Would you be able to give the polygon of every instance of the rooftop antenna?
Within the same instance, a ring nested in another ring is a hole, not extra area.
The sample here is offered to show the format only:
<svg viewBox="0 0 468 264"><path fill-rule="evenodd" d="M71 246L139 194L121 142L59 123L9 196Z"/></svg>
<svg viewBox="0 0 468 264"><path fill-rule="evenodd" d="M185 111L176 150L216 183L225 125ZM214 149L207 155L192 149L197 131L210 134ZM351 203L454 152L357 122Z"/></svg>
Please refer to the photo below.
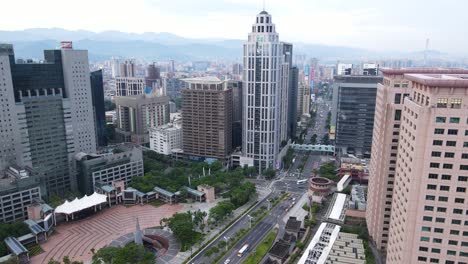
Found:
<svg viewBox="0 0 468 264"><path fill-rule="evenodd" d="M265 0L263 0L263 11L265 11Z"/></svg>

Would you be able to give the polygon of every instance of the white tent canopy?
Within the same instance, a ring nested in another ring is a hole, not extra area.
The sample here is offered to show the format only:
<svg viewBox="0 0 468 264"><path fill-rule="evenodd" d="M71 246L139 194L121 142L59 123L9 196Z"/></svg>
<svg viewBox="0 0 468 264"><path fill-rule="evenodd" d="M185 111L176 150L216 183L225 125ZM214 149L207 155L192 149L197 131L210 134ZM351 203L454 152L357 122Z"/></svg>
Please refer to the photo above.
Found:
<svg viewBox="0 0 468 264"><path fill-rule="evenodd" d="M72 201L71 202L67 201L66 201L55 209L55 213L60 213L68 215L78 212L82 210L96 206L101 204L107 202L107 196L105 195L94 192L92 195L88 196L86 195L80 199L76 198Z"/></svg>

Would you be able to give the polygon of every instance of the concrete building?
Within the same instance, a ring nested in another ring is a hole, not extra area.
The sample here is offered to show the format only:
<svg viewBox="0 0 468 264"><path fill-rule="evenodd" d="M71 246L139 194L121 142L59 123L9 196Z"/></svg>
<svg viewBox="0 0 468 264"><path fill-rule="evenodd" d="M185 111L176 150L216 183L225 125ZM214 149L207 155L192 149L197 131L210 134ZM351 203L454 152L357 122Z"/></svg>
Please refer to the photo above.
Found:
<svg viewBox="0 0 468 264"><path fill-rule="evenodd" d="M373 127L374 123L374 114L377 88L377 84L382 81L382 77L374 76L335 76L334 80L332 109L331 126L336 126L336 138L335 145L344 153L348 152L360 156L369 156L371 152Z"/></svg>
<svg viewBox="0 0 468 264"><path fill-rule="evenodd" d="M300 117L304 115L310 116L310 97L311 99L310 92L310 88L309 86L302 83L300 83L298 88L297 99L297 116Z"/></svg>
<svg viewBox="0 0 468 264"><path fill-rule="evenodd" d="M115 57L112 57L111 60L110 64L111 68L111 74L112 78L116 78L116 77L120 76L120 66L119 59Z"/></svg>
<svg viewBox="0 0 468 264"><path fill-rule="evenodd" d="M298 106L299 79L299 69L296 67L291 67L290 74L290 79L288 97L288 137L293 138L296 136L298 116L297 110ZM307 97L310 98L310 95Z"/></svg>
<svg viewBox="0 0 468 264"><path fill-rule="evenodd" d="M93 154L96 150L96 135L87 51L83 50L73 50L71 42L63 42L60 50L44 50L44 61L40 63L35 63L29 60L16 63L12 45L0 45L0 54L1 74L6 82L3 82L5 96L2 95L2 107L6 108L2 117L2 140L8 141L1 145L0 171L12 165L28 166L41 175L46 175L45 182L48 192L62 194L70 190L76 190L75 168L71 165L74 153L85 151Z"/></svg>
<svg viewBox="0 0 468 264"><path fill-rule="evenodd" d="M467 111L468 70L448 69L414 69L383 69L384 79L378 88L368 194L366 219L370 235L380 249L386 250L387 263L440 263L440 257L444 256L445 263L461 263L466 262L468 255L466 244L468 218L466 203L466 191L468 179L468 170Z"/></svg>
<svg viewBox="0 0 468 264"><path fill-rule="evenodd" d="M149 131L151 127L155 127L163 125L169 122L170 118L169 107L169 97L165 96L158 96L155 94L144 94L140 95L115 97L117 117L116 137L123 142L132 142L138 144L149 144Z"/></svg>
<svg viewBox="0 0 468 264"><path fill-rule="evenodd" d="M292 56L292 46L280 42L270 15L265 11L261 11L256 18L256 22L252 27L252 31L248 36L248 40L244 44L244 52L243 103L242 150L245 156L254 159L254 164L260 173L267 168L276 168L280 166L278 156L282 141L287 139L287 122L289 74L290 66L288 56Z"/></svg>
<svg viewBox="0 0 468 264"><path fill-rule="evenodd" d="M36 174L31 168L27 167L23 168L13 166L6 169L0 179L0 221L3 223L11 223L20 220L26 219L28 215L27 207L41 200L41 197L46 195L45 185L43 183L43 178Z"/></svg>
<svg viewBox="0 0 468 264"><path fill-rule="evenodd" d="M222 81L215 77L200 77L184 79L186 86L182 91L182 109L183 149L184 153L189 159L202 160L206 158L215 158L223 162L228 161L232 148L232 114L233 100L232 89L229 81Z"/></svg>
<svg viewBox="0 0 468 264"><path fill-rule="evenodd" d="M230 81L229 87L231 87L233 96L232 95L233 101L232 100L233 107L232 105L233 112L232 117L233 115L232 126L232 149L241 148L242 144L242 109L243 111L242 104L242 81Z"/></svg>
<svg viewBox="0 0 468 264"><path fill-rule="evenodd" d="M116 91L116 95L119 96L125 96L140 95L145 93L146 87L146 83L145 78L135 77L116 77L115 79Z"/></svg>
<svg viewBox="0 0 468 264"><path fill-rule="evenodd" d="M181 149L183 145L182 144L183 133L182 132L182 126L176 123L170 123L157 127L151 128L149 133L150 137L150 149L158 153L165 155L172 155L172 149Z"/></svg>
<svg viewBox="0 0 468 264"><path fill-rule="evenodd" d="M120 64L120 69L119 76L122 77L136 77L136 65L134 60L127 60Z"/></svg>
<svg viewBox="0 0 468 264"><path fill-rule="evenodd" d="M128 144L129 145L123 145L113 146L106 149L106 152L99 154L94 154L78 153L75 157L75 161L77 165L77 172L78 188L81 193L86 194L91 194L95 191L96 183L100 186L105 185L113 185L113 182L119 181L123 181L126 188L133 177L142 176L144 175L143 166L143 156L141 146Z"/></svg>

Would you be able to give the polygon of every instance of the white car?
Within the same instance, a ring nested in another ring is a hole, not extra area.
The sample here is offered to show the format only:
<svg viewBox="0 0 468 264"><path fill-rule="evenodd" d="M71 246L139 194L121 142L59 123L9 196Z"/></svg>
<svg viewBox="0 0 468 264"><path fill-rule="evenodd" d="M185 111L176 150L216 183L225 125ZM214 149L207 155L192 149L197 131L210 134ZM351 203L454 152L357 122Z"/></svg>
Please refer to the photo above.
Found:
<svg viewBox="0 0 468 264"><path fill-rule="evenodd" d="M228 264L232 261L230 259L226 259L224 262L224 264Z"/></svg>

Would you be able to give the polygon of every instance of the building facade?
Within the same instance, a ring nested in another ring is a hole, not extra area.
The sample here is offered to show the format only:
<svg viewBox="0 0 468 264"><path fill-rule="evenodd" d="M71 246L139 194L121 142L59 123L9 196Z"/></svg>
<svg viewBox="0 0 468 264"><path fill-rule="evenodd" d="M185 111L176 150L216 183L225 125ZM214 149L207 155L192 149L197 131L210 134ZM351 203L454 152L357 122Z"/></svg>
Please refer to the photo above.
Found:
<svg viewBox="0 0 468 264"><path fill-rule="evenodd" d="M140 95L145 93L146 87L146 83L145 78L135 77L116 77L115 79L116 93L117 96L125 96Z"/></svg>
<svg viewBox="0 0 468 264"><path fill-rule="evenodd" d="M308 85L301 83L298 88L297 101L297 116L300 117L304 115L310 115L310 99L311 97L310 92L310 88Z"/></svg>
<svg viewBox="0 0 468 264"><path fill-rule="evenodd" d="M335 76L333 90L333 102L331 124L336 126L336 139L335 144L343 153L347 152L353 154L361 155L365 157L369 157L371 153L373 127L374 123L374 116L377 88L377 84L382 81L382 77L374 76Z"/></svg>
<svg viewBox="0 0 468 264"><path fill-rule="evenodd" d="M182 112L183 146L184 154L191 159L197 159L202 160L206 158L215 158L223 162L227 161L232 149L232 103L233 99L232 90L228 81L222 81L215 77L202 77L196 78L183 79L186 84L186 88L182 90Z"/></svg>
<svg viewBox="0 0 468 264"><path fill-rule="evenodd" d="M150 149L158 153L165 155L172 155L172 149L182 149L183 145L182 146L182 141L183 135L182 128L179 124L175 123L170 123L165 125L157 127L151 128L149 134L150 132Z"/></svg>
<svg viewBox="0 0 468 264"><path fill-rule="evenodd" d="M468 71L453 69L383 69L384 77L383 84L379 86L374 131L375 131L370 169L367 212L366 217L370 235L380 248L386 250L388 263L465 263L468 259L467 241L468 231L468 218L466 202L468 183L468 170L467 109ZM385 122L382 126L377 126L378 121ZM377 160L380 156L382 161Z"/></svg>
<svg viewBox="0 0 468 264"><path fill-rule="evenodd" d="M270 15L265 10L256 16L256 22L252 27L252 31L244 45L243 109L242 148L244 156L254 159L254 164L260 173L267 168L279 168L278 155L282 141L287 139L287 115L288 105L289 65L287 55L289 55L289 45L280 42Z"/></svg>
<svg viewBox="0 0 468 264"><path fill-rule="evenodd" d="M2 171L10 166L28 166L41 175L45 175L45 183L48 193L63 194L70 190L76 190L75 170L72 160L74 154L83 151L94 153L96 149L96 140L92 94L90 82L87 51L81 50L73 50L71 44L62 46L60 50L44 50L44 62L35 63L31 60L15 62L14 52L11 45L0 45L0 63L2 63L2 74L5 79L1 105L8 108L3 118L8 118L8 122L3 123L8 126L2 134L11 141L14 145L5 144L1 146L1 153L9 153L1 158Z"/></svg>
<svg viewBox="0 0 468 264"><path fill-rule="evenodd" d="M158 96L155 94L144 94L140 95L115 97L117 120L116 137L123 142L132 142L138 144L149 144L149 130L151 127L155 127L163 125L169 122L170 118L169 109L169 97L165 96Z"/></svg>
<svg viewBox="0 0 468 264"><path fill-rule="evenodd" d="M93 154L80 153L75 156L75 160L77 164L77 170L78 174L77 178L78 182L78 188L81 193L87 194L91 194L95 191L96 183L100 186L105 185L112 185L113 182L118 181L123 181L127 187L132 178L144 175L142 149L140 146L127 144L129 145L120 145L109 148L107 153L103 153L99 155Z"/></svg>
<svg viewBox="0 0 468 264"><path fill-rule="evenodd" d="M297 67L291 67L290 76L289 80L290 80L289 86L288 99L288 137L293 139L296 135L298 118L297 112L298 104L299 80L299 71Z"/></svg>
<svg viewBox="0 0 468 264"><path fill-rule="evenodd" d="M102 70L91 72L91 83L92 95L94 118L96 134L96 141L98 147L107 145L107 140L106 121L104 101L104 93L103 82Z"/></svg>

